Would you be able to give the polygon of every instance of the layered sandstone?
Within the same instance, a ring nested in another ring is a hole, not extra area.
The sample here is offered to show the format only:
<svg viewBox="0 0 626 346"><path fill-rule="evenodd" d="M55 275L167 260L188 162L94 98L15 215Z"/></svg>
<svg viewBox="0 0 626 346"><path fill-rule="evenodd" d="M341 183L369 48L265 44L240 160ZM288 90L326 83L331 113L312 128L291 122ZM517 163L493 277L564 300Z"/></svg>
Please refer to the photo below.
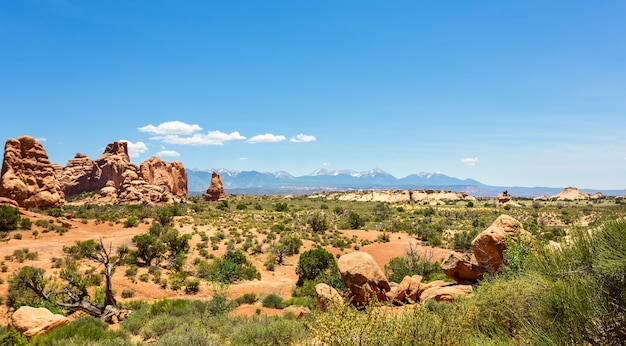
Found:
<svg viewBox="0 0 626 346"><path fill-rule="evenodd" d="M21 207L43 209L62 206L65 202L64 195L55 176L55 170L48 158L47 153L41 144L34 138L30 136L23 136L16 139L8 139L5 145L4 156L0 178L0 196L14 200Z"/></svg>
<svg viewBox="0 0 626 346"><path fill-rule="evenodd" d="M221 177L218 173L214 171L212 175L211 183L206 192L204 196L206 201L217 201L222 200L226 198L225 192L221 178Z"/></svg>

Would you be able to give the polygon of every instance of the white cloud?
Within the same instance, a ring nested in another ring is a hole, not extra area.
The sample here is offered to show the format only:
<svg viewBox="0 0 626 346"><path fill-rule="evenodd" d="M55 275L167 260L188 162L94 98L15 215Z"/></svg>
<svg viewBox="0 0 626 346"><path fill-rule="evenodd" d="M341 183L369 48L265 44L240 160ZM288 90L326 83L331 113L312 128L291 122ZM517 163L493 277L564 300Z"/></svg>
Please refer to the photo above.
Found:
<svg viewBox="0 0 626 346"><path fill-rule="evenodd" d="M240 157L239 160L244 161L248 160L248 157Z"/></svg>
<svg viewBox="0 0 626 346"><path fill-rule="evenodd" d="M191 125L180 121L171 121L167 122L164 122L156 126L151 124L137 129L142 132L147 132L160 135L187 135L203 130L200 126L196 124Z"/></svg>
<svg viewBox="0 0 626 346"><path fill-rule="evenodd" d="M324 162L322 165L325 166L329 166L332 164Z"/></svg>
<svg viewBox="0 0 626 346"><path fill-rule="evenodd" d="M296 136L291 138L290 141L291 142L312 142L316 140L316 137L312 136L313 135L308 135L300 133Z"/></svg>
<svg viewBox="0 0 626 346"><path fill-rule="evenodd" d="M460 161L462 163L468 166L476 166L476 165L479 161L477 157L473 157L475 158L465 158Z"/></svg>
<svg viewBox="0 0 626 346"><path fill-rule="evenodd" d="M39 142L46 142L47 140L47 139L43 137L40 137L35 139Z"/></svg>
<svg viewBox="0 0 626 346"><path fill-rule="evenodd" d="M128 153L130 158L135 158L148 151L148 148L145 143L144 143L140 141L135 143L125 140L121 140L119 141L126 142L127 142L128 149Z"/></svg>
<svg viewBox="0 0 626 346"><path fill-rule="evenodd" d="M247 141L247 142L252 144L261 143L272 143L281 142L286 140L286 137L282 135L276 135L267 133L267 134L258 135L254 136Z"/></svg>
<svg viewBox="0 0 626 346"><path fill-rule="evenodd" d="M210 131L206 134L194 134L188 137L184 137L177 135L156 136L151 138L153 140L160 140L169 144L188 145L200 146L205 145L223 145L225 141L241 140L245 140L246 138L236 131L229 134L218 131Z"/></svg>
<svg viewBox="0 0 626 346"><path fill-rule="evenodd" d="M162 150L157 153L156 156L161 157L176 157L180 156L180 153L176 152L178 151L170 150Z"/></svg>

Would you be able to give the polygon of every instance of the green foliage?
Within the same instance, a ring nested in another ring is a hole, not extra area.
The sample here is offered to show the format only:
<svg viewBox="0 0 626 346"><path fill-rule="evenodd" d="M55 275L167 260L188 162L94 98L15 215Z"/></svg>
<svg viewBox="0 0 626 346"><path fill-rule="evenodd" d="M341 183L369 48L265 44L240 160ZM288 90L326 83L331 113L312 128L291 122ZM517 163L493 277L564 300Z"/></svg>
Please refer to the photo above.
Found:
<svg viewBox="0 0 626 346"><path fill-rule="evenodd" d="M260 279L260 274L254 265L249 261L241 250L238 249L234 251L227 251L222 258L217 258L212 261L206 269L206 277L211 281L225 283L234 283L243 280L247 280Z"/></svg>
<svg viewBox="0 0 626 346"><path fill-rule="evenodd" d="M347 221L350 228L354 230L359 229L365 226L365 220L358 213L351 211L348 216L348 221Z"/></svg>
<svg viewBox="0 0 626 346"><path fill-rule="evenodd" d="M283 345L298 344L303 341L306 334L305 326L300 322L273 316L274 317L255 318L239 325L234 331L231 338L231 345Z"/></svg>
<svg viewBox="0 0 626 346"><path fill-rule="evenodd" d="M277 202L274 206L274 210L278 212L283 212L288 211L288 206L286 202Z"/></svg>
<svg viewBox="0 0 626 346"><path fill-rule="evenodd" d="M73 321L69 324L55 329L49 333L35 338L32 343L34 345L88 345L93 343L104 344L105 340L110 341L109 345L117 344L118 345L133 345L124 334L112 332L106 323L99 319L91 316L84 316Z"/></svg>
<svg viewBox="0 0 626 346"><path fill-rule="evenodd" d="M30 266L23 266L18 273L9 277L9 293L7 299L7 305L11 307L17 308L20 306L25 305L37 307L42 306L44 302L39 293L43 292L47 293L46 287L49 281L44 277L45 273L43 269Z"/></svg>
<svg viewBox="0 0 626 346"><path fill-rule="evenodd" d="M23 230L30 230L32 227L32 220L31 222L30 218L21 218L19 228Z"/></svg>
<svg viewBox="0 0 626 346"><path fill-rule="evenodd" d="M29 344L27 338L22 335L12 327L0 337L0 346L20 346Z"/></svg>
<svg viewBox="0 0 626 346"><path fill-rule="evenodd" d="M0 232L6 232L17 229L18 223L21 217L20 214L19 209L5 205L0 205Z"/></svg>
<svg viewBox="0 0 626 346"><path fill-rule="evenodd" d="M136 227L139 223L139 221L134 217L130 217L126 219L123 224L125 228L129 228Z"/></svg>
<svg viewBox="0 0 626 346"><path fill-rule="evenodd" d="M158 239L153 236L149 234L140 234L142 235L137 235L132 238L132 241L136 248L135 256L142 261L145 266L151 266L154 259L158 260L165 252L167 248L165 244L161 243Z"/></svg>
<svg viewBox="0 0 626 346"><path fill-rule="evenodd" d="M372 210L372 215L374 216L374 220L378 222L384 221L388 219L391 215L392 213L389 204L381 202L380 202L376 204Z"/></svg>
<svg viewBox="0 0 626 346"><path fill-rule="evenodd" d="M228 211L229 209L229 205L228 201L224 200L220 201L219 201L216 207L218 209L224 211Z"/></svg>
<svg viewBox="0 0 626 346"><path fill-rule="evenodd" d="M238 304L236 305L253 304L257 301L257 297L256 294L252 293L245 293L245 294L235 299L235 302Z"/></svg>
<svg viewBox="0 0 626 346"><path fill-rule="evenodd" d="M263 300L262 301L262 306L264 307L278 309L282 309L285 307L284 304L283 299L279 296L275 294L270 294L266 296L265 296Z"/></svg>
<svg viewBox="0 0 626 346"><path fill-rule="evenodd" d="M296 268L296 273L298 277L297 285L301 287L305 280L315 280L327 270L336 268L336 263L332 254L322 248L318 248L303 252L300 256L298 264Z"/></svg>
<svg viewBox="0 0 626 346"><path fill-rule="evenodd" d="M431 262L431 255L427 251L423 257L418 254L416 249L411 246L407 251L403 257L393 257L385 267L385 272L388 279L393 282L399 283L403 280L405 276L421 275L426 282L435 279L440 276L441 272L440 267L438 262Z"/></svg>
<svg viewBox="0 0 626 346"><path fill-rule="evenodd" d="M319 212L315 212L308 217L307 222L311 229L314 233L323 233L327 230L329 229L329 225L327 217L323 213Z"/></svg>

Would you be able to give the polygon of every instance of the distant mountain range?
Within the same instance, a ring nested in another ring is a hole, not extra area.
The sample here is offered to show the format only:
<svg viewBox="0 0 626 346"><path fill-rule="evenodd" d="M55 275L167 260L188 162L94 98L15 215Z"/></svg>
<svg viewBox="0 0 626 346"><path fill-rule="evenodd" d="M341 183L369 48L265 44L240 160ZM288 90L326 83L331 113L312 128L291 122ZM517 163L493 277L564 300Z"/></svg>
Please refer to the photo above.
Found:
<svg viewBox="0 0 626 346"><path fill-rule="evenodd" d="M492 197L506 189L514 197L534 197L544 195L554 195L562 191L565 186L560 188L542 187L510 187L485 185L474 179L459 179L439 173L422 173L412 174L402 178L398 178L378 168L361 172L350 170L331 170L319 169L308 175L296 177L284 171L272 173L266 173L255 171L233 171L219 168L206 170L186 169L188 178L188 189L191 195L201 194L210 186L212 172L216 170L220 175L227 194L281 195L290 194L311 194L323 191L336 191L382 189L426 189L449 190L460 192L464 191L476 197ZM595 190L581 189L581 191L589 193L601 192L605 195L624 195L624 190Z"/></svg>

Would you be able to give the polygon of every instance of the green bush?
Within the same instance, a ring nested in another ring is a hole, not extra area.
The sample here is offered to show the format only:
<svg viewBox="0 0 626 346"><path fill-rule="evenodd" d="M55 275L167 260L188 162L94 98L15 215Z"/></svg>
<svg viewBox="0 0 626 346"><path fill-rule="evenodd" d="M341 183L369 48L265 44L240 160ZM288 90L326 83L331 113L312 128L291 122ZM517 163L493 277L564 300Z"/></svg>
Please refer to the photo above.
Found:
<svg viewBox="0 0 626 346"><path fill-rule="evenodd" d="M128 217L124 222L124 224L123 224L125 228L129 228L136 227L139 223L139 221L134 217Z"/></svg>
<svg viewBox="0 0 626 346"><path fill-rule="evenodd" d="M296 344L305 340L307 333L304 325L298 321L290 320L278 317L266 317L264 318L255 318L245 323L241 323L234 331L230 339L231 345L285 345Z"/></svg>
<svg viewBox="0 0 626 346"><path fill-rule="evenodd" d="M263 300L262 301L262 306L264 307L278 309L282 309L285 307L284 304L283 299L279 296L275 294L270 294L266 296L265 296Z"/></svg>
<svg viewBox="0 0 626 346"><path fill-rule="evenodd" d="M0 205L0 232L6 232L17 229L18 223L21 217L20 214L19 209L5 205Z"/></svg>
<svg viewBox="0 0 626 346"><path fill-rule="evenodd" d="M235 302L238 304L236 305L253 304L257 301L257 297L256 294L252 293L247 293L235 299Z"/></svg>
<svg viewBox="0 0 626 346"><path fill-rule="evenodd" d="M29 343L26 337L22 336L19 332L15 330L12 326L8 331L3 334L0 334L0 346L15 346L28 345Z"/></svg>

